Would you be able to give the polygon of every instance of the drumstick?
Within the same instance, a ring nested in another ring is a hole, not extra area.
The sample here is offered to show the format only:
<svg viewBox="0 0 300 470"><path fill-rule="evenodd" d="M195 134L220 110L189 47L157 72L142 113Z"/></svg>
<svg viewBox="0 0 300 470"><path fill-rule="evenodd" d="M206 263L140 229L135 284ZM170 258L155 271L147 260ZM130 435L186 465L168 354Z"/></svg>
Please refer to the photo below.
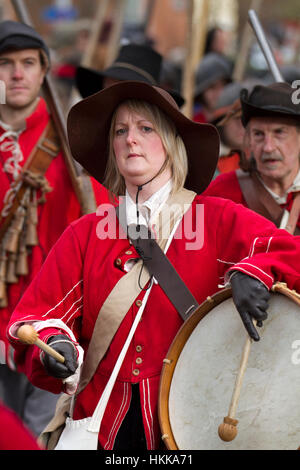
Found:
<svg viewBox="0 0 300 470"><path fill-rule="evenodd" d="M228 416L224 417L223 423L220 424L218 430L219 437L225 442L232 441L236 437L237 433L237 428L238 420L234 419L238 403L240 393L242 385L243 377L246 370L248 360L249 356L252 339L248 336L245 343L240 364L239 369L234 388L229 409Z"/></svg>
<svg viewBox="0 0 300 470"><path fill-rule="evenodd" d="M44 342L38 338L38 334L35 330L32 325L28 324L24 324L17 330L17 335L22 342L29 345L33 345L34 344L47 353L59 362L64 363L66 358L60 354Z"/></svg>

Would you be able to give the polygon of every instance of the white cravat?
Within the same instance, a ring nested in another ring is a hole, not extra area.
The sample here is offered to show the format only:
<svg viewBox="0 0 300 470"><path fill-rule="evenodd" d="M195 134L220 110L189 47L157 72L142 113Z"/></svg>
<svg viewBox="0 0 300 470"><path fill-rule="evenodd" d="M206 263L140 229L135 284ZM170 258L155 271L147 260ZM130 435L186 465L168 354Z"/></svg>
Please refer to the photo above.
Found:
<svg viewBox="0 0 300 470"><path fill-rule="evenodd" d="M0 126L4 131L0 138L0 150L2 153L6 152L10 152L11 156L6 160L3 166L3 171L12 175L15 181L19 175L22 168L20 164L24 159L19 142L19 137L21 133L25 130L26 126L18 130L13 130L12 127L0 120Z"/></svg>
<svg viewBox="0 0 300 470"><path fill-rule="evenodd" d="M173 184L171 179L148 199L141 204L139 204L139 221L140 225L145 225L149 227L155 234L155 223L157 219L159 214L168 198L172 189ZM126 213L127 225L133 224L137 224L137 218L136 203L132 199L126 189ZM128 272L131 270L137 260L130 259L126 262L124 266L125 270Z"/></svg>
<svg viewBox="0 0 300 470"><path fill-rule="evenodd" d="M164 204L168 198L172 189L172 181L171 179L148 199L141 204L139 204L139 223L142 225L147 225L150 229L155 222ZM136 203L132 199L126 189L126 216L128 225L133 224L137 224L137 218Z"/></svg>

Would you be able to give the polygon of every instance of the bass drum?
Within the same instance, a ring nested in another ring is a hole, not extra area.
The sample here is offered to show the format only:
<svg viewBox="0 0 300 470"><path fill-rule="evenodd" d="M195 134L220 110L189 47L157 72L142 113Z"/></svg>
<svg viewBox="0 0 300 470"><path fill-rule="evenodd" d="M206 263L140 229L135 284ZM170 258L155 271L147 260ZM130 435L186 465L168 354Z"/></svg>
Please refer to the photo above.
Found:
<svg viewBox="0 0 300 470"><path fill-rule="evenodd" d="M252 342L247 368L244 377L235 417L238 421L236 438L230 442L223 442L218 434L218 428L228 412L244 346L247 336L246 331L232 300L230 289L225 289L206 300L184 324L176 336L164 361L161 378L159 397L159 417L163 439L168 449L197 450L296 450L300 444L300 296L295 291L291 291L283 284L278 283L274 288L269 304L268 317L263 327L258 329L261 338L259 342Z"/></svg>

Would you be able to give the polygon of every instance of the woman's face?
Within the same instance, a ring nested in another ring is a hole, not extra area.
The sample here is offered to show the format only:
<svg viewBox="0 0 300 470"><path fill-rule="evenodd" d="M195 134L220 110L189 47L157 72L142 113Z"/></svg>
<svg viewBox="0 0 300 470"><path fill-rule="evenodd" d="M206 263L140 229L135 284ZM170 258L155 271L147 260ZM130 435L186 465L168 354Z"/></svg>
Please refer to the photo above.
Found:
<svg viewBox="0 0 300 470"><path fill-rule="evenodd" d="M126 186L131 185L140 185L145 183L155 176L161 170L166 158L166 153L161 138L155 130L151 121L144 115L131 111L125 104L120 106L117 112L113 140L113 147L118 168L125 180ZM162 173L162 175L170 177L166 172L171 171L166 168Z"/></svg>

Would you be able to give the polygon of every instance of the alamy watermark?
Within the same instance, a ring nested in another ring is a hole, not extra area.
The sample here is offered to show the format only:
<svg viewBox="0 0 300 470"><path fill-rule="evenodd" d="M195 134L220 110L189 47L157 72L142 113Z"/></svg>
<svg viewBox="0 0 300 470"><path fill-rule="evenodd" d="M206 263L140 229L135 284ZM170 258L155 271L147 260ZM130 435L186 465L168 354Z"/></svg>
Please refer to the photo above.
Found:
<svg viewBox="0 0 300 470"><path fill-rule="evenodd" d="M300 363L300 340L294 340L291 346L293 350L294 349L296 350L292 353L291 360L292 364L295 365L299 365Z"/></svg>
<svg viewBox="0 0 300 470"><path fill-rule="evenodd" d="M181 239L185 240L185 250L200 250L204 244L204 204L196 204L195 211L189 210L190 205L184 205L182 206L175 204L165 207L158 217L158 223L151 226L152 232L152 237L156 238L157 234L161 239L169 239L171 232L174 239ZM122 227L122 224L118 225L115 207L111 204L107 203L98 205L96 213L100 220L97 224L96 231L98 239L126 239L127 235ZM130 228L130 237L136 239L141 236L135 225ZM125 208L125 204L119 206L119 220L126 220ZM181 218L178 214L184 215L182 221L174 224L174 220L181 220ZM148 231L146 231L144 236L148 238ZM159 236L157 233L159 225L160 229Z"/></svg>
<svg viewBox="0 0 300 470"><path fill-rule="evenodd" d="M6 102L6 86L4 81L0 80L0 104L5 104Z"/></svg>
<svg viewBox="0 0 300 470"><path fill-rule="evenodd" d="M292 100L293 104L297 105L300 104L300 79L298 80L294 80L291 85L293 89L294 87L295 89L295 90L292 94Z"/></svg>

